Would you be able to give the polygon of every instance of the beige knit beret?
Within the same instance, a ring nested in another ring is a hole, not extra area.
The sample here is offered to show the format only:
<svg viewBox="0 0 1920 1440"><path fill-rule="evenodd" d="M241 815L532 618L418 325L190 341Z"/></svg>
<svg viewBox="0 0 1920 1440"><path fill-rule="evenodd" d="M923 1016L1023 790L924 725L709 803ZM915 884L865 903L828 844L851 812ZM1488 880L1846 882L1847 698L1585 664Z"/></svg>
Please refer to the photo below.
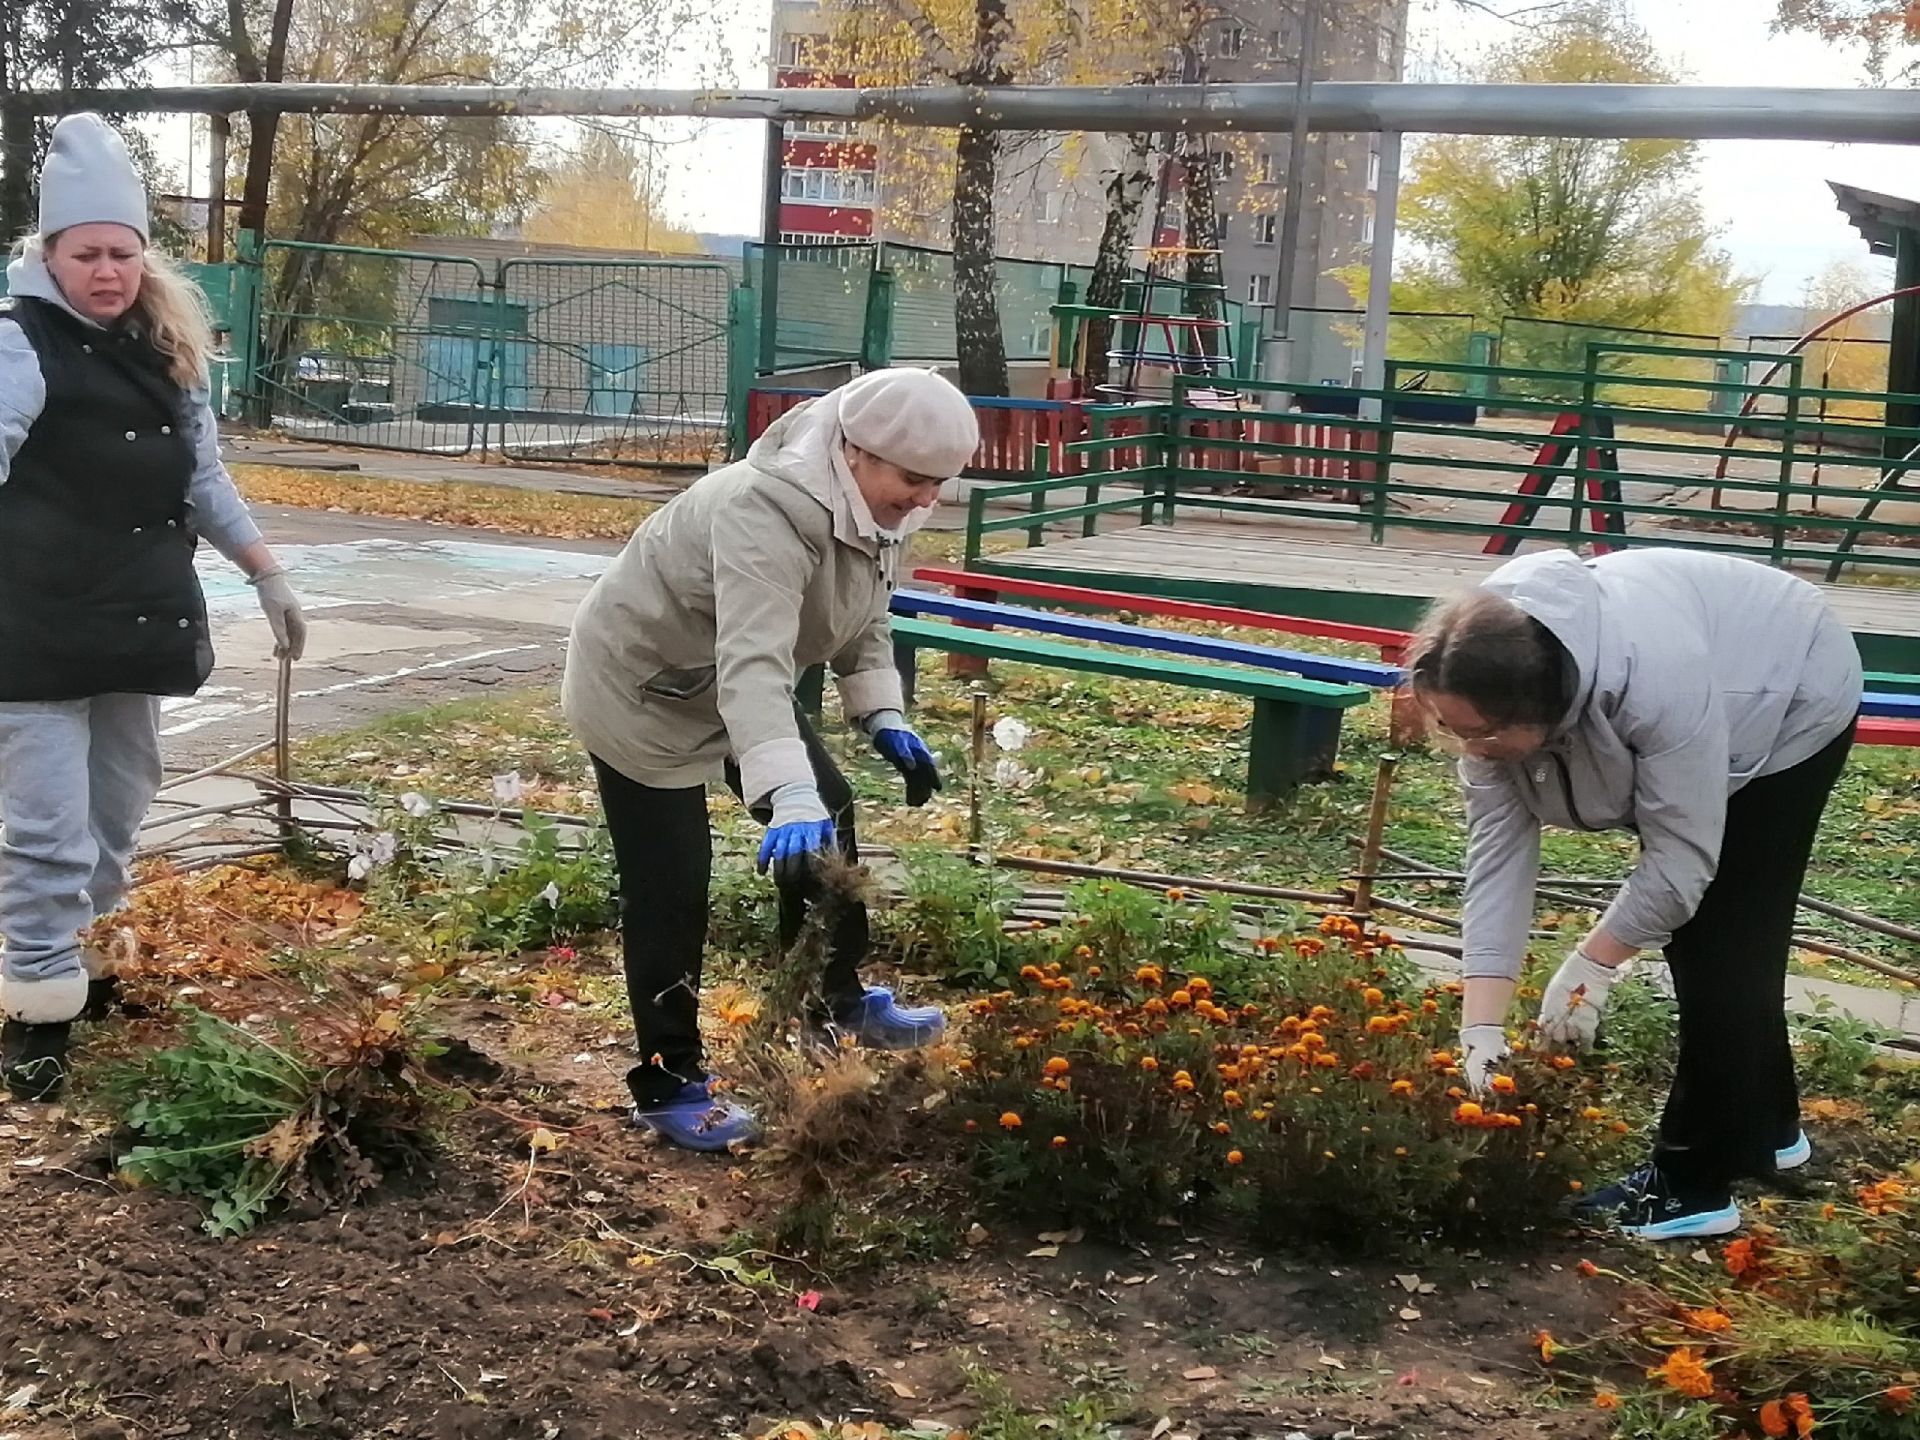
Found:
<svg viewBox="0 0 1920 1440"><path fill-rule="evenodd" d="M839 413L843 434L853 445L910 473L945 480L958 474L973 457L979 445L978 425L969 401L956 387L930 369L894 368L869 372L847 383L839 394Z"/></svg>

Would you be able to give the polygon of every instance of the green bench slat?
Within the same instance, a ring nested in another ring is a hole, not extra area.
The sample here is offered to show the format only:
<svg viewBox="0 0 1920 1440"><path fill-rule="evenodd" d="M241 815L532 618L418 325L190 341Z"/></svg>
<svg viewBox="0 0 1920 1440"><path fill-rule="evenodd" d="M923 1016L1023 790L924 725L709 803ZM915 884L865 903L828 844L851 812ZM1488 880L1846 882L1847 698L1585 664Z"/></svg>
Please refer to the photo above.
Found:
<svg viewBox="0 0 1920 1440"><path fill-rule="evenodd" d="M1865 689L1871 692L1920 693L1920 674L1879 671L1866 671L1865 676Z"/></svg>
<svg viewBox="0 0 1920 1440"><path fill-rule="evenodd" d="M1053 667L1212 690L1316 708L1343 709L1367 703L1374 696L1372 688L1275 675L1234 666L1198 664L1148 655L1137 655L896 616L891 625L896 643Z"/></svg>

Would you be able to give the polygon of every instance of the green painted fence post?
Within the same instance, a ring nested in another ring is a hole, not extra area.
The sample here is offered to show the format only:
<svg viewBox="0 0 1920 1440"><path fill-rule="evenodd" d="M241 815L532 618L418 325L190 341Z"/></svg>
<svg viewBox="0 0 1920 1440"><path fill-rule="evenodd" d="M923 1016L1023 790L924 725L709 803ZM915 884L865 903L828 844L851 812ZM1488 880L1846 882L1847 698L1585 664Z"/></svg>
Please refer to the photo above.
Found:
<svg viewBox="0 0 1920 1440"><path fill-rule="evenodd" d="M1790 490L1794 469L1798 422L1802 395L1801 372L1797 366L1791 370L1781 442L1780 485L1776 499L1774 524L1772 528L1771 563L1777 567L1786 565L1787 530L1790 519Z"/></svg>
<svg viewBox="0 0 1920 1440"><path fill-rule="evenodd" d="M1472 366L1487 367L1488 371L1497 364L1498 337L1494 333L1475 331L1468 334L1467 341L1467 363ZM1485 399L1493 398L1497 389L1492 375L1484 372L1467 376L1466 393L1470 396Z"/></svg>
<svg viewBox="0 0 1920 1440"><path fill-rule="evenodd" d="M862 340L861 365L868 370L884 369L892 366L892 355L895 303L895 276L890 269L875 269L870 276Z"/></svg>
<svg viewBox="0 0 1920 1440"><path fill-rule="evenodd" d="M755 293L743 284L730 292L727 351L727 394L728 456L731 461L743 458L748 448L749 396L755 376L755 348L757 344Z"/></svg>

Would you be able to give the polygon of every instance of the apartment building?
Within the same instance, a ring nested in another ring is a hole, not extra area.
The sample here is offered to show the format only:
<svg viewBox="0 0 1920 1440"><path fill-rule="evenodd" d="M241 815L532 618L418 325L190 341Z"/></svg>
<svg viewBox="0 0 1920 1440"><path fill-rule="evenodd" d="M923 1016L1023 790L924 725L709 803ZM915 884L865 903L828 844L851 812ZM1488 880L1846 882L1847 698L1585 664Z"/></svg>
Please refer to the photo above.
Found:
<svg viewBox="0 0 1920 1440"><path fill-rule="evenodd" d="M949 211L930 166L911 154L912 138L857 133L851 126L812 122L791 127L785 143L780 231L788 243L829 244L872 239L946 247ZM1357 362L1357 335L1349 311L1355 303L1335 272L1366 261L1372 237L1372 192L1377 181L1377 147L1370 135L1320 135L1309 137L1301 238L1302 278L1293 300L1298 381L1348 381ZM1029 259L1090 263L1106 216L1104 176L1114 158L1110 137L1017 137L1003 159L995 223L1000 254ZM1229 134L1209 141L1222 227L1222 265L1230 299L1257 308L1275 304L1290 135ZM1305 0L1225 0L1204 31L1205 72L1209 81L1291 81L1296 77ZM1324 0L1316 78L1379 81L1399 78L1409 0ZM822 65L832 15L816 0L773 0L773 83L778 86L850 84ZM1157 234L1165 244L1179 235L1183 201L1177 167L1169 167L1143 215L1139 244Z"/></svg>

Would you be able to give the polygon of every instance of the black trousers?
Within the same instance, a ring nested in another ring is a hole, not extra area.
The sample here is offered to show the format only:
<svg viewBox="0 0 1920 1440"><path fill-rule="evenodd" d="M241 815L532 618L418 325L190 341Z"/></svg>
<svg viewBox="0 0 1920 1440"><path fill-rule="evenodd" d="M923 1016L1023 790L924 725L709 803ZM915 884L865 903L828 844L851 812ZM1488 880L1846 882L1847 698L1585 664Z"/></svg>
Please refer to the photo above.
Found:
<svg viewBox="0 0 1920 1440"><path fill-rule="evenodd" d="M704 787L659 788L642 785L593 756L593 764L618 871L625 978L642 1061L627 1076L638 1106L659 1104L686 1083L706 1078L697 1011L707 927L712 848ZM848 904L840 911L820 996L829 1007L863 994L857 971L869 948L869 921L864 905ZM822 799L835 820L839 847L850 862L858 858L851 788L803 714L799 725ZM783 951L796 941L806 916L811 884L779 889L779 934ZM739 794L740 774L729 762L727 782Z"/></svg>
<svg viewBox="0 0 1920 1440"><path fill-rule="evenodd" d="M1799 1130L1798 1094L1785 1017L1784 990L1796 906L1822 814L1854 741L1854 725L1818 753L1786 771L1754 780L1730 797L1719 867L1694 916L1674 934L1666 950L1679 1005L1678 1071L1660 1125L1654 1158L1670 1176L1685 1183L1717 1186L1742 1178L1772 1175L1775 1151L1793 1142Z"/></svg>

